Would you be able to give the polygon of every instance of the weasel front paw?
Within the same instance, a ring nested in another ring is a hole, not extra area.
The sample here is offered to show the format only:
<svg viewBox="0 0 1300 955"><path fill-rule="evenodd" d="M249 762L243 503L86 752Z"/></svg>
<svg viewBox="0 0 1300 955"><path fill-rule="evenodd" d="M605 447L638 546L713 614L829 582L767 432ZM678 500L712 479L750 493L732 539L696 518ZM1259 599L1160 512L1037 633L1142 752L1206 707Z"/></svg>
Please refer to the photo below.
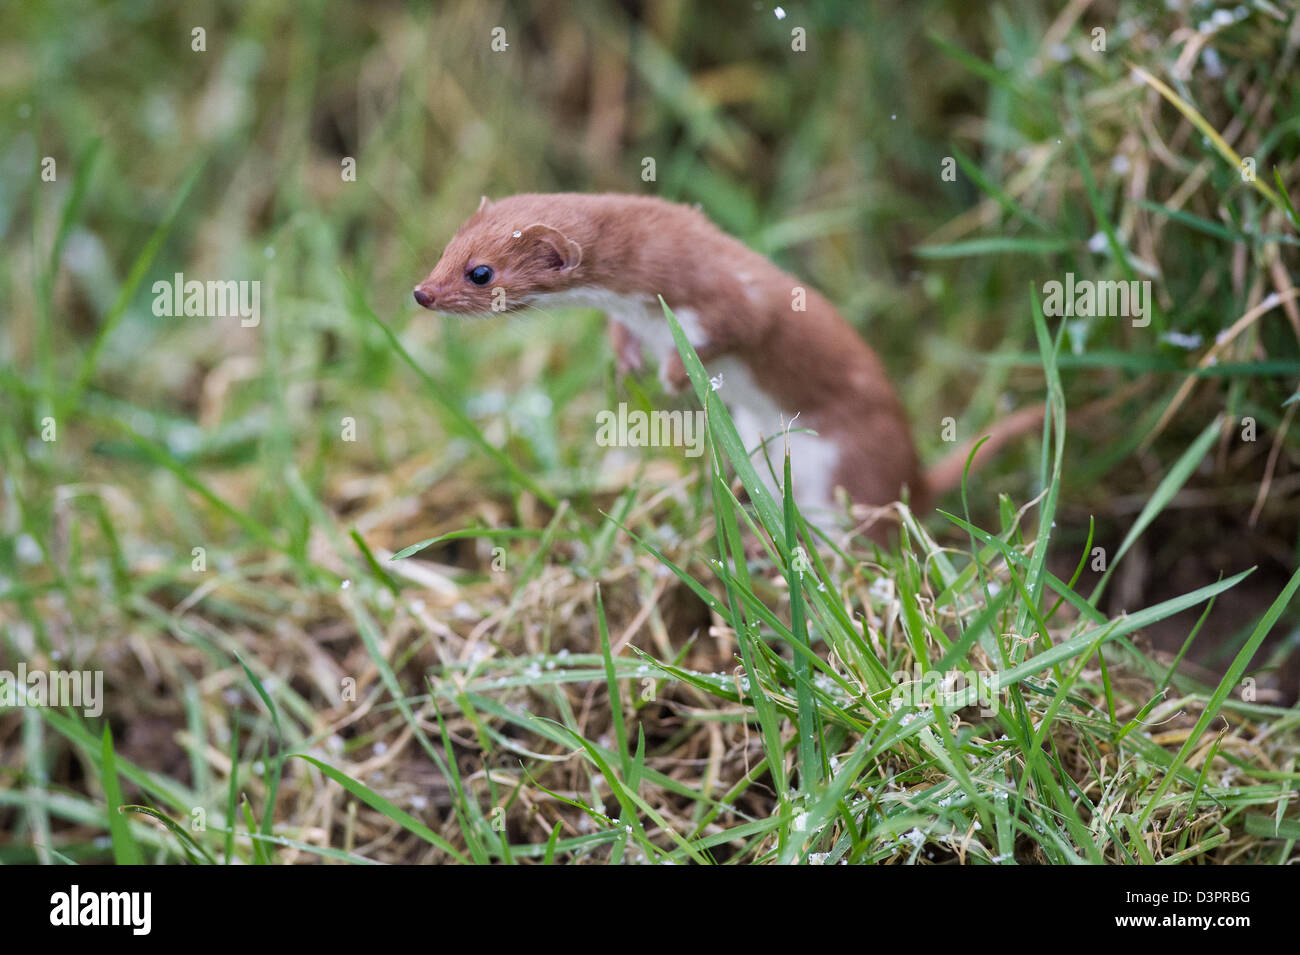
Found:
<svg viewBox="0 0 1300 955"><path fill-rule="evenodd" d="M624 326L612 321L609 325L609 334L616 361L616 370L620 377L643 370L644 360L642 342Z"/></svg>
<svg viewBox="0 0 1300 955"><path fill-rule="evenodd" d="M679 354L674 351L671 355L665 356L660 365L660 377L662 385L671 394L677 394L688 388L690 384L690 379Z"/></svg>

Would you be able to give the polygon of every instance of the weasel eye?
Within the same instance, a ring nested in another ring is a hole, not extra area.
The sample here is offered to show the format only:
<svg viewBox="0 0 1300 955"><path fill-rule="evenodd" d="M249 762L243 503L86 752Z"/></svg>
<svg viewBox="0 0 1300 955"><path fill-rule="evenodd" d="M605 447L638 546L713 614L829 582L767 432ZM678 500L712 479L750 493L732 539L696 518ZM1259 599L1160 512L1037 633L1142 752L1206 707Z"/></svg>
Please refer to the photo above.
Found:
<svg viewBox="0 0 1300 955"><path fill-rule="evenodd" d="M467 275L470 281L477 285L481 286L485 285L493 279L493 270L489 267L484 265L480 265L471 270Z"/></svg>

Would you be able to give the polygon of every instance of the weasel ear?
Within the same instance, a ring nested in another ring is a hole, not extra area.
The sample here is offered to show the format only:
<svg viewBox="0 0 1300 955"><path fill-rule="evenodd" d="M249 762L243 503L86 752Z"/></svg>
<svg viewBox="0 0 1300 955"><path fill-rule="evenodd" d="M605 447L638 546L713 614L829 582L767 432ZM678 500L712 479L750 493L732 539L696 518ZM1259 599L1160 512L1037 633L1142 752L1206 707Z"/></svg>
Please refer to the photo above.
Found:
<svg viewBox="0 0 1300 955"><path fill-rule="evenodd" d="M482 212L490 205L488 197L486 195L482 195L480 203L476 211L476 214Z"/></svg>
<svg viewBox="0 0 1300 955"><path fill-rule="evenodd" d="M528 226L520 232L521 236L541 245L554 258L553 267L560 271L572 271L582 262L583 250L581 245L567 236L559 230L541 223Z"/></svg>

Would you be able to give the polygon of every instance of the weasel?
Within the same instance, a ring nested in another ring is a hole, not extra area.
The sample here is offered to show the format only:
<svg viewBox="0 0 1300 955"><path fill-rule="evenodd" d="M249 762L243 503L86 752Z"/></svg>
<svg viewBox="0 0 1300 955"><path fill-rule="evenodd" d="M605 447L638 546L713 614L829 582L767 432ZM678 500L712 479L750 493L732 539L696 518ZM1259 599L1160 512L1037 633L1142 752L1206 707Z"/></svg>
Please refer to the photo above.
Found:
<svg viewBox="0 0 1300 955"><path fill-rule="evenodd" d="M485 315L541 307L591 307L607 312L618 369L624 373L641 368L645 350L657 358L661 382L673 393L690 383L657 298L662 295L712 376L722 374L719 390L749 451L791 424L817 433L790 432L792 480L797 503L810 520L824 519L833 509L835 487L843 487L854 504L880 507L900 499L906 487L913 510L924 513L938 495L958 485L971 445L953 451L927 474L921 471L907 416L878 356L824 297L720 229L695 208L644 195L520 194L490 203L486 197L449 242L430 274L413 290L418 305L454 315ZM1042 420L1042 407L1024 410L1003 421L980 450L980 459ZM781 447L769 445L779 474Z"/></svg>

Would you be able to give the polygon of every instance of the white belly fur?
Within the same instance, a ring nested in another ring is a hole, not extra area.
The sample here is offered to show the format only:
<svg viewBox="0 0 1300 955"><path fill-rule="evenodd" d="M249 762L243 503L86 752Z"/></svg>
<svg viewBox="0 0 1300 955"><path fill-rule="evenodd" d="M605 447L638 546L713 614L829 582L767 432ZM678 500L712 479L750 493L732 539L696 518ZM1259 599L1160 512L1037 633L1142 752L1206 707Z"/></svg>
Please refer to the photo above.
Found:
<svg viewBox="0 0 1300 955"><path fill-rule="evenodd" d="M766 451L779 480L783 475L785 440L782 435L783 427L801 428L794 410L781 408L756 382L748 367L738 359L724 356L707 364L711 374L723 376L718 393L731 413L739 435L761 478L775 495L781 496L779 483L773 481L766 461L759 448L760 439L767 438ZM640 341L645 349L658 360L662 382L669 359L677 353L670 328L657 300L639 296L626 296L595 287L535 296L532 303L552 307L591 308L601 310ZM805 518L819 523L832 515L832 477L838 458L838 449L830 439L804 432L789 434L792 476L797 502ZM708 342L695 311L681 307L673 312L691 344L697 349Z"/></svg>
<svg viewBox="0 0 1300 955"><path fill-rule="evenodd" d="M838 460L838 449L830 439L799 430L803 426L793 412L782 408L756 382L748 367L738 359L723 356L709 365L709 372L723 376L718 393L730 411L738 433L760 476L774 494L781 497L779 481L784 476L785 428L790 428L791 475L797 503L805 517L815 522L826 520L832 513L832 476ZM767 443L760 449L760 440Z"/></svg>

